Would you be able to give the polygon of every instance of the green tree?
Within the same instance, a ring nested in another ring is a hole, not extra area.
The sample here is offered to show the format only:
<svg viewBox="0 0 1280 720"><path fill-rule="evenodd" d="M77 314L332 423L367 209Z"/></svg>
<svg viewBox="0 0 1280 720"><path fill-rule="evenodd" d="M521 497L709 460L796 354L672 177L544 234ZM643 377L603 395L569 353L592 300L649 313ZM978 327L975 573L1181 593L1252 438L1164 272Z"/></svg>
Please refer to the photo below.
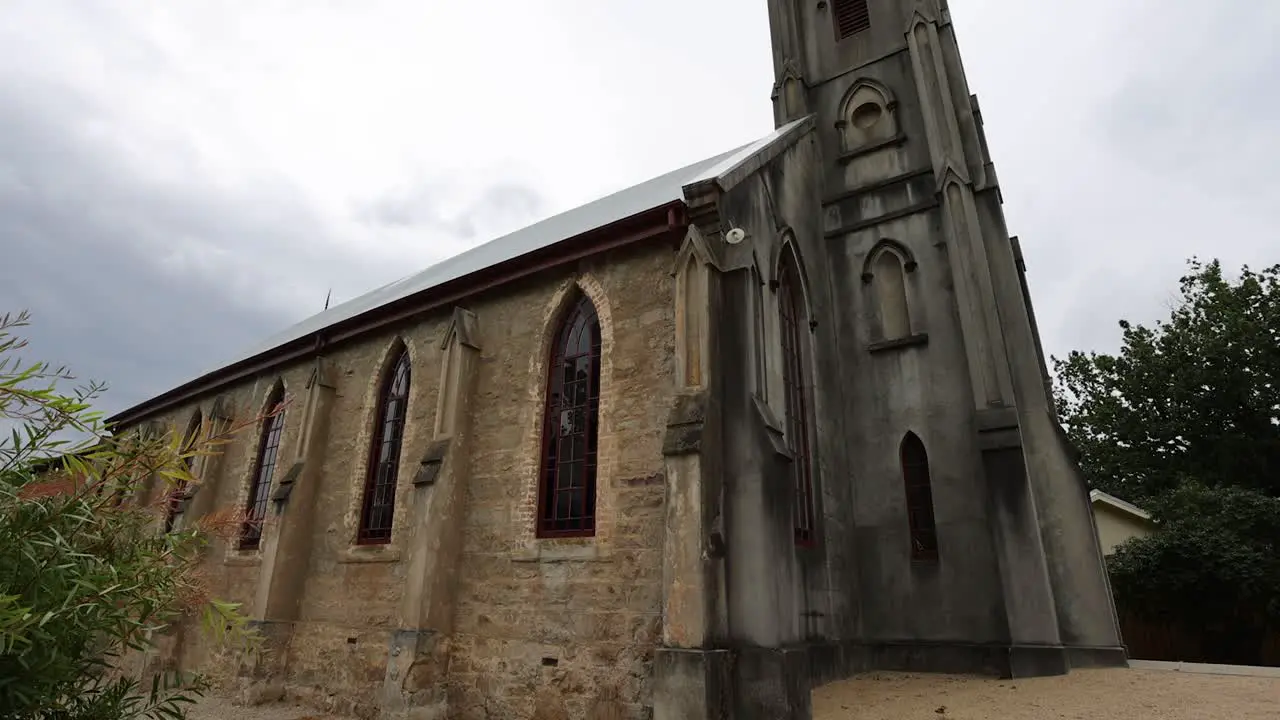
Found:
<svg viewBox="0 0 1280 720"><path fill-rule="evenodd" d="M1189 479L1208 487L1236 486L1256 489L1269 496L1280 496L1280 264L1255 272L1245 266L1237 282L1225 278L1218 260L1206 264L1192 259L1189 273L1181 279L1181 297L1168 319L1149 327L1120 321L1124 341L1118 355L1073 352L1064 360L1054 359L1057 403L1069 436L1082 453L1081 463L1091 485L1139 504L1149 504Z"/></svg>
<svg viewBox="0 0 1280 720"><path fill-rule="evenodd" d="M1120 321L1124 339L1118 355L1072 352L1065 361L1054 358L1057 403L1069 436L1081 452L1081 464L1091 485L1148 508L1157 524L1154 534L1123 543L1107 563L1120 617L1167 629L1189 656L1160 658L1261 665L1268 637L1280 628L1280 264L1255 272L1245 266L1236 282L1225 278L1220 263L1194 261L1180 282L1181 296L1167 319L1149 327Z"/></svg>
<svg viewBox="0 0 1280 720"><path fill-rule="evenodd" d="M1150 536L1132 539L1120 545L1107 563L1120 616L1178 629L1181 635L1197 639L1199 657L1185 659L1234 664L1260 665L1268 661L1263 652L1271 633L1280 627L1280 500L1249 488L1226 487L1210 488L1187 482L1152 505L1160 529Z"/></svg>
<svg viewBox="0 0 1280 720"><path fill-rule="evenodd" d="M199 678L168 673L139 678L119 666L127 653L147 651L153 638L192 616L202 617L204 628L224 641L252 640L234 606L211 599L198 571L201 550L211 532L236 523L222 520L163 534L158 528L159 503L141 504L130 500L143 494L148 479L157 478L172 488L180 482L195 482L187 466L193 455L213 453L228 437L206 438L186 446L174 431L147 438L135 433L113 436L90 405L104 387L94 383L65 394L58 387L73 379L66 370L39 363L23 366L16 357L25 344L13 331L28 322L26 314L0 317L0 424L13 426L8 438L0 442L0 642L0 717L37 720L111 720L136 717L179 718L202 688ZM73 444L68 435L89 438Z"/></svg>

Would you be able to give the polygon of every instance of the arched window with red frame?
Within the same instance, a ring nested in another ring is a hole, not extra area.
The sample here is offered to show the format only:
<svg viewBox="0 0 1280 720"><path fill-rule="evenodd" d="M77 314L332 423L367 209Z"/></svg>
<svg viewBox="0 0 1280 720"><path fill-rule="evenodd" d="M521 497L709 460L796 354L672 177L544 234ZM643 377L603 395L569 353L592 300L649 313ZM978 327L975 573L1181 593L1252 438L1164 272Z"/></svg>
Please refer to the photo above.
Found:
<svg viewBox="0 0 1280 720"><path fill-rule="evenodd" d="M283 409L284 387L277 382L266 404L267 415L262 422L262 430L245 510L246 517L242 526L239 549L256 549L260 544L273 476L283 431L285 414Z"/></svg>
<svg viewBox="0 0 1280 720"><path fill-rule="evenodd" d="M371 442L369 467L365 485L357 539L358 544L374 545L390 543L394 519L396 491L411 379L410 357L407 348L402 347L387 371L380 388L375 426Z"/></svg>
<svg viewBox="0 0 1280 720"><path fill-rule="evenodd" d="M938 541L934 513L928 456L924 444L914 432L908 432L900 445L900 457L906 493L912 559L918 561L932 561L938 558Z"/></svg>
<svg viewBox="0 0 1280 720"><path fill-rule="evenodd" d="M808 325L802 287L793 256L787 255L781 265L776 292L778 303L782 352L783 388L785 404L785 433L793 455L792 476L795 496L794 511L794 527L795 541L803 546L816 543L815 510L815 497L812 467L812 437L810 425L810 408L805 344Z"/></svg>
<svg viewBox="0 0 1280 720"><path fill-rule="evenodd" d="M581 537L594 535L597 486L597 466L601 357L601 333L597 310L586 295L579 297L563 318L553 339L550 358L540 468L537 526L537 537Z"/></svg>

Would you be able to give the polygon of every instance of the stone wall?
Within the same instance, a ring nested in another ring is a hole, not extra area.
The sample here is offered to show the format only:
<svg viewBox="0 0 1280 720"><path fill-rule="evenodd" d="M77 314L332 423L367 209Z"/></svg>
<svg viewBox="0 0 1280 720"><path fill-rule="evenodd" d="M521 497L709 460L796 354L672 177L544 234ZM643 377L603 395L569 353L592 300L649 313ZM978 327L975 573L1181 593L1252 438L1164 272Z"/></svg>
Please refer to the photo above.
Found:
<svg viewBox="0 0 1280 720"><path fill-rule="evenodd" d="M585 540L534 541L537 467L549 335L572 287L567 279L531 286L478 311L486 343L473 419L473 454L453 669L450 699L460 718L507 717L580 717L612 707L620 717L640 716L640 706L649 702L649 663L660 632L663 479L661 445L671 390L673 327L670 249L602 257L585 270L580 285L595 303L602 323L601 418L596 538Z"/></svg>
<svg viewBox="0 0 1280 720"><path fill-rule="evenodd" d="M673 328L671 246L660 240L583 260L574 268L547 272L461 303L477 316L481 351L472 410L462 556L447 684L451 717L643 717L650 703L650 664L660 633L664 481L661 442L672 389ZM413 477L433 435L441 372L441 340L448 328L451 307L435 315L325 352L334 394L315 506L308 571L290 638L282 648L283 692L325 709L369 715L377 712L392 634L400 627ZM549 339L566 304L579 291L594 300L602 325L603 350L596 537L583 539L535 540L536 486ZM370 547L354 545L378 383L397 337L404 341L412 358L412 382L397 494L396 521L390 544ZM311 362L223 391L239 422L259 411L278 376L292 398L273 481L278 484L299 454ZM261 430L253 426L242 431L218 459L206 462L199 502L191 501L185 523L213 510L244 506ZM215 596L243 603L246 613L256 618L261 551L241 551L219 540L208 549L204 568ZM237 663L216 656L192 626L168 639L164 647L188 669L211 669L225 682ZM183 430L197 405L193 404L153 418ZM207 419L216 398L197 401ZM279 528L269 524L262 547ZM154 502L163 490L157 483L149 495Z"/></svg>

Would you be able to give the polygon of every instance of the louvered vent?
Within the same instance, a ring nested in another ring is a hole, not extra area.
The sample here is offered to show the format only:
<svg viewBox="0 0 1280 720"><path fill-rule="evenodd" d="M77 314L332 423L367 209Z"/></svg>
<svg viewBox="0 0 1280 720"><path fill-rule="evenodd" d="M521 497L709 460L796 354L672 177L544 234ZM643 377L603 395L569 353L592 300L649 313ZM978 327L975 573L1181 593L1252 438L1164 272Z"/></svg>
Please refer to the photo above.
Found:
<svg viewBox="0 0 1280 720"><path fill-rule="evenodd" d="M837 34L840 39L848 38L859 32L870 29L870 19L867 0L833 0L834 15Z"/></svg>

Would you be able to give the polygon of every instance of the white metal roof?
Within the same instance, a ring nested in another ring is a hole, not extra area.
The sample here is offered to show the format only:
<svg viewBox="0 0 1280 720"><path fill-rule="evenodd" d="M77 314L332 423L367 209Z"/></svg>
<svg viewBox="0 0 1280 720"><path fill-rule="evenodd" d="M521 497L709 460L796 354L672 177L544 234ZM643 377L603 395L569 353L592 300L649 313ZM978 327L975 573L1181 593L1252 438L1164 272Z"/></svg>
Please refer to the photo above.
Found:
<svg viewBox="0 0 1280 720"><path fill-rule="evenodd" d="M718 181L723 190L732 185L731 175L736 171L749 172L748 162L759 162L806 132L811 125L811 118L803 118L788 124L753 142L708 158L546 219L437 263L415 274L405 277L310 317L278 333L245 352L198 376L189 382L145 401L119 414L118 418L132 415L157 402L163 403L165 396L178 397L183 389L214 380L220 371L389 304L613 223L685 198L684 188L710 181Z"/></svg>
<svg viewBox="0 0 1280 720"><path fill-rule="evenodd" d="M795 121L758 140L657 177L541 221L441 261L415 274L407 276L312 316L265 340L257 346L225 363L222 367L253 357L393 302L612 223L683 198L683 187L722 176L783 136L803 121Z"/></svg>
<svg viewBox="0 0 1280 720"><path fill-rule="evenodd" d="M1133 504L1100 490L1095 489L1090 491L1090 499L1092 503L1101 502L1144 520L1151 520L1151 516L1148 512Z"/></svg>

